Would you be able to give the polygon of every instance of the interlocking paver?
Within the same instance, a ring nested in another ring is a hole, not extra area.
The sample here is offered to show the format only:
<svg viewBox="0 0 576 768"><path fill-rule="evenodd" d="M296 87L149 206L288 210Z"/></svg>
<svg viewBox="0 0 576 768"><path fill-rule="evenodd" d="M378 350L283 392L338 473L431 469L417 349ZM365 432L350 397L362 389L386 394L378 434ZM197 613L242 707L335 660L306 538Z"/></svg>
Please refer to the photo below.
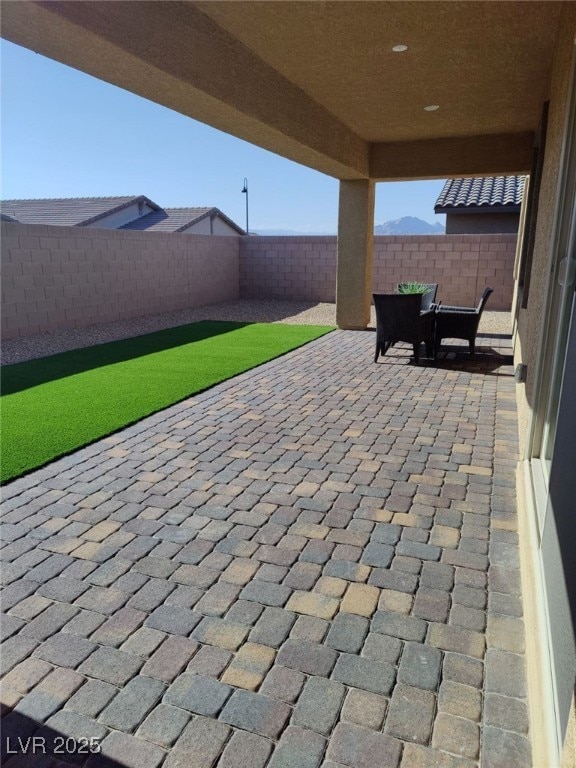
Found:
<svg viewBox="0 0 576 768"><path fill-rule="evenodd" d="M292 593L291 589L283 585L260 581L251 581L241 592L239 596L243 599L260 603L266 606L277 607L281 607L285 605Z"/></svg>
<svg viewBox="0 0 576 768"><path fill-rule="evenodd" d="M167 634L154 629L146 627L142 627L131 635L121 646L121 650L127 653L147 658L152 654L165 638Z"/></svg>
<svg viewBox="0 0 576 768"><path fill-rule="evenodd" d="M188 663L200 645L195 641L182 637L169 635L158 650L157 649L144 665L140 674L166 682L171 682Z"/></svg>
<svg viewBox="0 0 576 768"><path fill-rule="evenodd" d="M60 667L75 668L89 656L96 648L96 644L85 639L64 633L58 633L49 638L34 651L34 656Z"/></svg>
<svg viewBox="0 0 576 768"><path fill-rule="evenodd" d="M426 631L427 626L426 622L419 618L385 611L377 611L372 621L371 627L372 631L379 632L405 640L419 641L423 641Z"/></svg>
<svg viewBox="0 0 576 768"><path fill-rule="evenodd" d="M119 692L118 688L108 683L97 680L88 680L72 697L66 704L66 709L70 709L81 714L94 718L100 713Z"/></svg>
<svg viewBox="0 0 576 768"><path fill-rule="evenodd" d="M312 675L328 676L333 667L336 662L337 654L334 650L322 646L308 641L298 640L288 640L281 648L277 657L277 663L284 666Z"/></svg>
<svg viewBox="0 0 576 768"><path fill-rule="evenodd" d="M37 640L45 640L59 630L78 613L80 609L63 603L54 603L24 627L20 633L20 637L31 638ZM3 651L6 652L6 644Z"/></svg>
<svg viewBox="0 0 576 768"><path fill-rule="evenodd" d="M443 666L443 679L450 680L472 686L477 688L481 688L484 680L484 666L482 662L475 658L468 656L455 653L446 653Z"/></svg>
<svg viewBox="0 0 576 768"><path fill-rule="evenodd" d="M341 613L337 615L332 623L326 639L326 645L339 651L344 651L350 653L357 653L361 649L369 629L369 622L367 618L350 613Z"/></svg>
<svg viewBox="0 0 576 768"><path fill-rule="evenodd" d="M189 672L208 676L218 678L226 668L233 657L233 654L222 648L207 645L201 647L192 659L188 665L187 670Z"/></svg>
<svg viewBox="0 0 576 768"><path fill-rule="evenodd" d="M266 763L273 748L273 743L267 739L252 733L241 731L236 731L232 736L226 747L218 764L218 768L263 768Z"/></svg>
<svg viewBox="0 0 576 768"><path fill-rule="evenodd" d="M250 633L249 637L250 641L278 648L288 636L297 618L296 614L289 611L277 608L269 607L263 611L261 616Z"/></svg>
<svg viewBox="0 0 576 768"><path fill-rule="evenodd" d="M99 717L100 722L114 729L129 732L135 729L163 694L165 687L162 682L143 676L138 676L129 681L115 698L104 710Z"/></svg>
<svg viewBox="0 0 576 768"><path fill-rule="evenodd" d="M267 675L259 691L273 698L279 699L292 704L299 696L306 679L302 673L296 670L281 666L274 666Z"/></svg>
<svg viewBox="0 0 576 768"><path fill-rule="evenodd" d="M221 721L245 730L271 738L277 738L291 714L290 708L284 703L262 694L241 690L236 690L226 704L220 716Z"/></svg>
<svg viewBox="0 0 576 768"><path fill-rule="evenodd" d="M145 626L169 633L188 636L200 622L202 618L201 614L196 613L191 610L176 606L163 605L155 609L148 617L145 622Z"/></svg>
<svg viewBox="0 0 576 768"><path fill-rule="evenodd" d="M337 599L312 592L296 591L291 596L286 605L287 610L318 617L324 619L330 619L334 616L338 609L340 604Z"/></svg>
<svg viewBox="0 0 576 768"><path fill-rule="evenodd" d="M401 742L393 738L356 725L341 722L336 728L327 751L327 757L339 763L356 768L372 768L388 766L395 768L399 764L402 746Z"/></svg>
<svg viewBox="0 0 576 768"><path fill-rule="evenodd" d="M35 639L22 637L22 635L18 635L7 640L2 645L2 654L0 658L0 674L4 675L29 656L39 643Z"/></svg>
<svg viewBox="0 0 576 768"><path fill-rule="evenodd" d="M274 650L267 646L247 642L242 646L222 676L222 681L236 687L255 690L259 687L272 664L276 655Z"/></svg>
<svg viewBox="0 0 576 768"><path fill-rule="evenodd" d="M101 753L93 753L86 764L88 768L95 768L121 764L127 768L158 768L167 753L158 746L138 738L114 730L104 740L101 745Z"/></svg>
<svg viewBox="0 0 576 768"><path fill-rule="evenodd" d="M193 633L193 637L200 642L233 651L237 650L243 642L250 631L250 627L217 618L205 617L199 624Z"/></svg>
<svg viewBox="0 0 576 768"><path fill-rule="evenodd" d="M84 678L76 672L68 669L56 668L15 706L15 711L25 716L36 723L43 722L57 710L61 708L63 704L84 682Z"/></svg>
<svg viewBox="0 0 576 768"><path fill-rule="evenodd" d="M480 731L478 725L469 720L440 712L436 718L432 739L432 746L467 758L474 759L478 757L480 745Z"/></svg>
<svg viewBox="0 0 576 768"><path fill-rule="evenodd" d="M352 688L348 692L342 709L341 720L352 723L378 731L381 730L389 700L382 696L369 692Z"/></svg>
<svg viewBox="0 0 576 768"><path fill-rule="evenodd" d="M326 746L326 740L317 733L290 725L284 732L269 764L269 768L319 768Z"/></svg>
<svg viewBox="0 0 576 768"><path fill-rule="evenodd" d="M435 691L438 685L442 660L442 653L435 648L424 644L408 642L405 645L398 673L398 681L414 687Z"/></svg>
<svg viewBox="0 0 576 768"><path fill-rule="evenodd" d="M300 696L291 721L293 725L300 726L317 732L326 735L330 733L337 719L346 691L345 687L340 683L312 676L307 682Z"/></svg>
<svg viewBox="0 0 576 768"><path fill-rule="evenodd" d="M134 676L144 664L144 660L131 654L111 648L99 647L92 654L79 668L80 672L94 678L120 686L124 684Z"/></svg>
<svg viewBox="0 0 576 768"><path fill-rule="evenodd" d="M3 678L2 685L15 690L21 693L27 693L52 671L52 666L45 661L35 658L26 658L6 675Z"/></svg>
<svg viewBox="0 0 576 768"><path fill-rule="evenodd" d="M64 732L115 727L104 739L106 755L89 757L88 768L119 761L132 766L174 768L257 768L361 768L385 766L408 768L469 768L476 764L481 731L483 768L529 765L521 590L514 504L514 432L509 419L497 419L503 407L513 416L514 378L482 375L487 363L455 360L449 366L404 366L404 345L395 346L396 365L369 366L371 335L337 332L144 421L6 487L2 576L5 637L3 706L14 710L5 728L21 727L24 715L59 724Z"/></svg>
<svg viewBox="0 0 576 768"><path fill-rule="evenodd" d="M387 664L343 652L338 659L332 675L334 679L347 685L375 693L386 695L390 693L394 684L396 673L395 669Z"/></svg>
<svg viewBox="0 0 576 768"><path fill-rule="evenodd" d="M91 637L92 640L102 645L109 645L113 647L118 647L134 633L146 619L146 614L129 607L124 607L115 613L97 629Z"/></svg>
<svg viewBox="0 0 576 768"><path fill-rule="evenodd" d="M520 700L495 694L487 694L485 698L485 706L484 711L485 725L489 725L526 735L529 728L529 718L528 709L526 703Z"/></svg>
<svg viewBox="0 0 576 768"><path fill-rule="evenodd" d="M372 660L395 664L400 656L402 649L402 641L398 638L376 633L369 633L362 649L362 655Z"/></svg>
<svg viewBox="0 0 576 768"><path fill-rule="evenodd" d="M394 688L388 713L386 718L385 733L405 741L426 744L430 737L434 720L436 699L431 692L400 683Z"/></svg>
<svg viewBox="0 0 576 768"><path fill-rule="evenodd" d="M378 604L380 594L380 590L375 587L369 585L363 584L352 583L348 588L341 603L340 608L341 612L346 612L370 618L375 611Z"/></svg>
<svg viewBox="0 0 576 768"><path fill-rule="evenodd" d="M202 717L195 717L185 728L165 762L163 768L205 768L214 764L217 757L220 753L231 731L229 727L218 721Z"/></svg>
<svg viewBox="0 0 576 768"><path fill-rule="evenodd" d="M137 736L146 740L160 745L165 748L172 746L190 720L190 714L181 709L164 704L160 704L154 708L138 729Z"/></svg>
<svg viewBox="0 0 576 768"><path fill-rule="evenodd" d="M164 698L165 702L197 714L212 716L216 715L221 709L233 690L230 686L221 683L211 678L199 675L186 673L179 676L168 690Z"/></svg>

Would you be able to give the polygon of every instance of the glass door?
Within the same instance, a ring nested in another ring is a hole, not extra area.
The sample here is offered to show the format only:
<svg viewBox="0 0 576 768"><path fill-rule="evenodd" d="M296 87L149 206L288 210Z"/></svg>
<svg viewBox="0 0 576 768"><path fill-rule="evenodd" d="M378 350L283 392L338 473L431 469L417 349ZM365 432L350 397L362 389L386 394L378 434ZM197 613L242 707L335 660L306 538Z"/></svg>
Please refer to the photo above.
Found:
<svg viewBox="0 0 576 768"><path fill-rule="evenodd" d="M543 344L539 365L540 375L532 438L532 474L540 533L543 528L546 510L551 466L558 423L560 393L565 365L567 342L576 282L576 255L575 250L576 224L576 99L573 97L569 112L567 136L563 154L563 176L559 187L558 211L552 248L552 256Z"/></svg>

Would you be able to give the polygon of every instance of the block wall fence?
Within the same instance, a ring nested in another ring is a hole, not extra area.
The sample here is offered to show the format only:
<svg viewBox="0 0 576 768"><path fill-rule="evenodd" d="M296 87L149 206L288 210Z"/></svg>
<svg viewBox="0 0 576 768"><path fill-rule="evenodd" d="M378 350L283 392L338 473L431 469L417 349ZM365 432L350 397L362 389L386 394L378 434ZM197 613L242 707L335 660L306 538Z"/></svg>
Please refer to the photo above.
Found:
<svg viewBox="0 0 576 768"><path fill-rule="evenodd" d="M6 340L68 328L80 328L88 325L244 298L279 298L288 300L335 302L337 237L227 237L15 224L3 222L1 226L2 262L2 338ZM414 279L439 283L438 298L447 303L474 305L486 284L495 288L488 308L507 310L511 308L516 235L470 235L375 237L373 292L390 292L399 281Z"/></svg>
<svg viewBox="0 0 576 768"><path fill-rule="evenodd" d="M494 289L487 309L508 311L511 307L514 285L513 272L517 238L515 234L484 234L478 235L383 236L374 237L373 285L372 291L378 293L392 292L398 282L413 280L428 283L438 283L438 299L444 303L471 306L477 303L484 287L489 286ZM240 251L240 295L249 298L279 298L295 300L334 302L336 286L336 261L337 237L312 237L251 237L242 239Z"/></svg>
<svg viewBox="0 0 576 768"><path fill-rule="evenodd" d="M1 223L2 262L2 338L6 340L67 328L80 328L92 324L205 305L239 298L239 237L138 232L87 228Z"/></svg>

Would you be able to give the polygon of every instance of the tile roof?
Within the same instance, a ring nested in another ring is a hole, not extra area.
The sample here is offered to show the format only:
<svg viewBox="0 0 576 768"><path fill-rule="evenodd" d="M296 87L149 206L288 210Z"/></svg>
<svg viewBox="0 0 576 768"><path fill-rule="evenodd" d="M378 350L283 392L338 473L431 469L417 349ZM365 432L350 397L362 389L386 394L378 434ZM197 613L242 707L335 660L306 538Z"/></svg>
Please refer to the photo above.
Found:
<svg viewBox="0 0 576 768"><path fill-rule="evenodd" d="M241 234L244 234L243 230L216 207L185 207L183 208L166 208L151 212L120 227L121 229L143 231L153 231L177 233L182 231L212 214L217 215Z"/></svg>
<svg viewBox="0 0 576 768"><path fill-rule="evenodd" d="M43 224L61 226L82 226L92 223L105 216L120 210L133 203L143 201L157 210L159 206L144 196L139 196L110 197L7 200L0 201L2 213L21 223L30 224Z"/></svg>
<svg viewBox="0 0 576 768"><path fill-rule="evenodd" d="M520 209L524 187L525 176L497 176L493 177L448 179L435 204L435 213L454 212L454 209L497 208L504 208L508 211L513 212Z"/></svg>

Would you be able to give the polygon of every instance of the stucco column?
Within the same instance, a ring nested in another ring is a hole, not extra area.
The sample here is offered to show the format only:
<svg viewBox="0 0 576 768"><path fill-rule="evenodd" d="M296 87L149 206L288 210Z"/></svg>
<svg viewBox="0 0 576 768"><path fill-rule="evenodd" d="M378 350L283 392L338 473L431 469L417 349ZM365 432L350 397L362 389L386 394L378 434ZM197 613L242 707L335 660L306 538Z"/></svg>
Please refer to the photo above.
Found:
<svg viewBox="0 0 576 768"><path fill-rule="evenodd" d="M337 259L336 304L337 326L343 329L365 329L369 323L370 312L372 277L374 210L374 193L375 185L372 180L344 180L340 182Z"/></svg>

